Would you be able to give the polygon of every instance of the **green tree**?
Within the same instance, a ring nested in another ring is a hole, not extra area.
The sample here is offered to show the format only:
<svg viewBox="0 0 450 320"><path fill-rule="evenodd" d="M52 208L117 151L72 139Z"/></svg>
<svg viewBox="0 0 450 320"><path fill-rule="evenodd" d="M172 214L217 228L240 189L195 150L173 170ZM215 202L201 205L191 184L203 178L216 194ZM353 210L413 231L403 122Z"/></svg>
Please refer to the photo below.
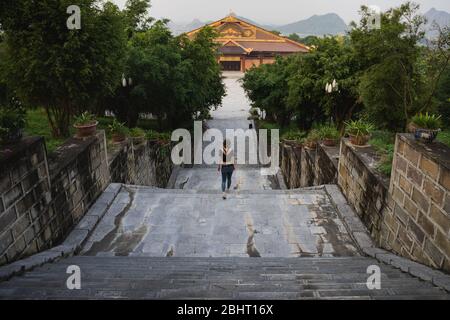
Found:
<svg viewBox="0 0 450 320"><path fill-rule="evenodd" d="M174 128L184 126L199 114L206 115L212 107L220 105L225 92L221 77L220 69L216 59L217 46L214 41L215 35L211 29L207 28L201 30L195 38L191 40L185 36L174 37L168 28L165 21L157 21L147 31L135 33L129 42L125 73L131 78L133 83L131 87L117 89L116 94L105 104L111 107L116 115L129 126L135 126L140 113L150 113L158 118L160 129Z"/></svg>
<svg viewBox="0 0 450 320"><path fill-rule="evenodd" d="M424 82L418 62L420 57L421 50L418 44L423 40L424 34L422 30L424 23L423 17L417 15L418 6L409 2L381 14L381 29L370 28L371 11L366 7L362 7L362 17L359 25L353 24L353 28L350 34L357 58L362 64L365 70L362 74L360 86L360 91L368 116L379 126L393 130L401 130L405 128L409 118L417 112L423 102Z"/></svg>
<svg viewBox="0 0 450 320"><path fill-rule="evenodd" d="M82 110L92 108L98 99L114 91L119 82L120 76L123 70L123 58L125 46L125 38L123 18L119 9L109 1L101 7L93 0L78 0L77 5L82 9L81 30L68 30L66 23L68 16L66 8L74 2L70 0L44 0L40 1L18 0L11 5L13 9L2 16L2 24L6 32L7 52L7 68L8 82L17 92L19 97L31 105L43 106L47 112L49 121L55 136L68 136L71 117Z"/></svg>
<svg viewBox="0 0 450 320"><path fill-rule="evenodd" d="M301 38L297 33L293 33L291 34L287 37L291 40L301 43Z"/></svg>
<svg viewBox="0 0 450 320"><path fill-rule="evenodd" d="M243 79L243 86L249 98L251 99L253 107L262 109L266 114L266 119L277 122L281 126L286 126L289 124L294 113L293 110L288 108L286 102L286 97L288 90L288 81L287 66L288 60L280 57L276 59L275 64L266 64L259 67L250 69L245 75Z"/></svg>
<svg viewBox="0 0 450 320"><path fill-rule="evenodd" d="M147 30L150 26L150 24L155 20L149 16L148 12L151 7L150 0L127 0L123 13L125 17L126 28L129 38L137 31L143 31Z"/></svg>
<svg viewBox="0 0 450 320"><path fill-rule="evenodd" d="M322 39L316 39L317 48L312 50L309 54L296 56L290 59L289 70L287 104L289 108L295 111L297 122L300 127L308 130L316 122L321 122L330 119L335 123L338 129L342 129L344 122L352 117L362 106L358 91L359 80L358 73L361 67L354 55L353 49L345 42L333 37L327 37ZM325 93L326 84L337 81L337 86L332 93Z"/></svg>

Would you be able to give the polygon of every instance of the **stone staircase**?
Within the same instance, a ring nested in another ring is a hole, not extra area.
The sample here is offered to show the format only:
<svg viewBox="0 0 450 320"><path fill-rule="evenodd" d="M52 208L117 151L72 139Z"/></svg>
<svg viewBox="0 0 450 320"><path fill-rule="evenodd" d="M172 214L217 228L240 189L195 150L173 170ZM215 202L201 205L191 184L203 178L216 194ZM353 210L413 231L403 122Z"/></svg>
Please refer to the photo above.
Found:
<svg viewBox="0 0 450 320"><path fill-rule="evenodd" d="M238 190L231 193L227 201L221 200L220 192L201 190L170 190L131 186L111 185L68 238L59 248L15 264L21 271L7 281L0 282L0 299L309 299L450 299L450 295L431 281L423 281L404 271L405 265L394 266L371 257L366 257L346 224L357 221L344 217L337 207L345 208L329 192L337 188L313 188L306 190ZM73 264L81 268L81 290L68 290L66 284L68 277L67 268ZM367 286L368 266L380 266L381 274L381 290L369 290ZM72 248L63 258L57 251ZM370 247L376 254L378 249Z"/></svg>
<svg viewBox="0 0 450 320"><path fill-rule="evenodd" d="M440 289L427 282L421 281L388 265L381 265L381 290L369 290L366 285L367 277L367 267L378 262L374 259L362 257L334 258L185 258L129 257L98 257L76 256L55 263L45 265L0 285L0 298L5 299L262 299L442 299L449 300L450 296ZM66 286L67 275L66 270L71 264L81 267L81 290L68 290Z"/></svg>

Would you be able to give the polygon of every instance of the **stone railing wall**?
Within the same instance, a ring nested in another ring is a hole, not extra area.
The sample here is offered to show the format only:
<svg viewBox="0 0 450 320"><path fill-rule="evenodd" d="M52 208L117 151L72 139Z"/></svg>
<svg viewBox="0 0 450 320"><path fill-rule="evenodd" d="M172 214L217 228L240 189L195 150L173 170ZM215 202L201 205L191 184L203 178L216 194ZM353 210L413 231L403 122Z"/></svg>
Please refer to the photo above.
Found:
<svg viewBox="0 0 450 320"><path fill-rule="evenodd" d="M415 141L411 134L397 134L392 174L390 180L378 173L375 169L378 157L371 147L354 147L344 138L341 143L338 184L349 202L358 214L379 246L392 251L402 256L435 268L450 272L450 148L440 143L426 144Z"/></svg>
<svg viewBox="0 0 450 320"><path fill-rule="evenodd" d="M6 146L1 149L0 158L0 265L13 261L23 254L31 254L41 247L43 241L37 238L35 234L42 234L42 239L45 235L42 225L45 219L40 217L43 209L48 208L51 200L50 185L45 144L43 138L24 138L20 143L13 146Z"/></svg>
<svg viewBox="0 0 450 320"><path fill-rule="evenodd" d="M47 158L45 144L43 138L25 138L8 152L8 147L2 148L6 156L2 156L2 174L0 191L3 199L0 214L0 264L5 264L52 247L56 243L64 239L74 226L83 216L89 207L109 183L109 174L106 158L104 132L99 132L96 136L82 140L76 139L70 139Z"/></svg>
<svg viewBox="0 0 450 320"><path fill-rule="evenodd" d="M379 172L376 167L380 157L372 147L355 147L346 139L341 140L340 149L320 146L315 150L309 150L297 145L284 143L280 144L281 164L281 171L287 185L290 189L337 183L350 204L355 210L379 246L415 261L450 272L450 148L440 143L424 144L416 141L410 134L398 134L396 144L392 175L390 179Z"/></svg>
<svg viewBox="0 0 450 320"><path fill-rule="evenodd" d="M308 149L299 145L284 143L280 143L280 155L281 171L287 186L291 189L321 185L326 184L335 184L337 181L337 168L339 149L338 147L327 147L320 145L314 150Z"/></svg>
<svg viewBox="0 0 450 320"><path fill-rule="evenodd" d="M381 229L382 220L386 210L389 210L388 199L389 178L378 173L375 167L379 158L373 148L369 147L355 147L346 139L342 139L341 143L338 173L338 184L348 201L353 207L371 234L373 239L380 243Z"/></svg>
<svg viewBox="0 0 450 320"><path fill-rule="evenodd" d="M68 140L53 153L48 156L43 138L26 138L12 146L0 146L0 265L9 263L55 246L65 238L86 213L92 204L111 182L165 187L172 172L172 166L170 158L170 147L164 148L153 142L147 142L135 147L129 141L117 147L112 155L108 157L105 134L102 130L95 136L81 140L73 138Z"/></svg>
<svg viewBox="0 0 450 320"><path fill-rule="evenodd" d="M122 183L134 185L139 185L154 186L162 188L166 187L168 183L174 167L170 157L171 145L161 145L156 141L146 141L143 143L135 145L129 140L113 148L109 156L109 160L111 177L111 182L118 183Z"/></svg>
<svg viewBox="0 0 450 320"><path fill-rule="evenodd" d="M411 135L404 134L397 135L392 177L390 183L389 192L392 196L394 209L384 216L382 245L402 255L427 265L450 272L450 148L440 143L426 144L415 141Z"/></svg>

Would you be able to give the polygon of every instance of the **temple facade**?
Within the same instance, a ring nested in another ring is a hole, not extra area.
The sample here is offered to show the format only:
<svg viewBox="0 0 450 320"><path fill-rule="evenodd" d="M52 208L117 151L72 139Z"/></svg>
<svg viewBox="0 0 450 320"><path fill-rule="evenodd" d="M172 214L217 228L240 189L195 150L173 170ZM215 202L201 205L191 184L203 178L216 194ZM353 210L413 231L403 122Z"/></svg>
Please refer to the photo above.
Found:
<svg viewBox="0 0 450 320"><path fill-rule="evenodd" d="M283 56L298 53L306 53L310 51L307 46L278 35L251 24L238 18L233 15L230 15L225 18L208 25L217 30L219 35L216 41L220 44L218 60L223 70L232 71L240 71L244 72L254 66L265 64L273 63L276 56ZM187 33L188 37L192 37L203 28L200 28Z"/></svg>

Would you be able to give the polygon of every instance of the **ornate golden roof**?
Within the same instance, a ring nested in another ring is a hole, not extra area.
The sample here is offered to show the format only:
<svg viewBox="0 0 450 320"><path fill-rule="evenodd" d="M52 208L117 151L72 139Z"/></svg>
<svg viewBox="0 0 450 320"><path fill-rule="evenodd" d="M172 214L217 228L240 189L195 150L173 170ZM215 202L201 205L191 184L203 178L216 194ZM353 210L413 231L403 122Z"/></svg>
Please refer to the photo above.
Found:
<svg viewBox="0 0 450 320"><path fill-rule="evenodd" d="M218 31L219 35L216 41L224 45L229 44L231 39L236 46L243 48L246 52L257 51L290 52L307 52L310 50L307 46L278 35L240 19L233 14L231 14L226 17L208 25ZM204 27L202 27L187 33L188 37L192 37ZM257 49L261 47L261 51Z"/></svg>

